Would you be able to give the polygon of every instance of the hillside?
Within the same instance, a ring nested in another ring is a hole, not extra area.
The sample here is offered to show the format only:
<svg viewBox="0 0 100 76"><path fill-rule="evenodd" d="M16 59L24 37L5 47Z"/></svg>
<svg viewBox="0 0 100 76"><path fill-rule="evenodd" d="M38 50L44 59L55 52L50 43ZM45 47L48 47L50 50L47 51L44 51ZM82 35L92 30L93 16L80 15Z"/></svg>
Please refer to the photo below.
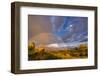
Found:
<svg viewBox="0 0 100 76"><path fill-rule="evenodd" d="M86 44L80 44L79 46L69 49L70 48L58 49L51 48L47 50L48 49L44 46L42 46L37 48L36 49L35 44L31 44L30 46L29 44L28 51L28 60L46 60L61 59L72 59L83 58L81 59L89 57L88 56L88 48Z"/></svg>

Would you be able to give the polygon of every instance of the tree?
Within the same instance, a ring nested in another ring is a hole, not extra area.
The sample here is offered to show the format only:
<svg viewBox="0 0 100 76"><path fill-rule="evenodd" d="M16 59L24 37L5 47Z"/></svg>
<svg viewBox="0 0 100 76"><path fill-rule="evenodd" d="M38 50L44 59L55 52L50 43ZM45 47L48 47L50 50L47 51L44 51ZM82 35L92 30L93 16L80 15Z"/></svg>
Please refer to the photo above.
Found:
<svg viewBox="0 0 100 76"><path fill-rule="evenodd" d="M28 54L31 55L35 52L35 43L33 42L29 44L28 47Z"/></svg>
<svg viewBox="0 0 100 76"><path fill-rule="evenodd" d="M28 45L28 50L34 50L35 48L35 43L33 42Z"/></svg>

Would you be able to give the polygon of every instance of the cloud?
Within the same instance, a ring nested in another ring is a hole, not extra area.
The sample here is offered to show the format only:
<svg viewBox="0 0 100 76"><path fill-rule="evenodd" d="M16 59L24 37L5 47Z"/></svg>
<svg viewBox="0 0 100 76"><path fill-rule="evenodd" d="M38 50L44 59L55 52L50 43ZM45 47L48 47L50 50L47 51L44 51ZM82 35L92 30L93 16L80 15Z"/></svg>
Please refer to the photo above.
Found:
<svg viewBox="0 0 100 76"><path fill-rule="evenodd" d="M85 40L89 40L86 38L88 34L88 18L86 17L81 17L65 16L51 16L35 15L29 15L28 31L28 37L29 41L34 37L42 33L51 33L61 39L65 42L73 42L71 41L75 42L78 41L82 41L82 38L84 38L83 41Z"/></svg>

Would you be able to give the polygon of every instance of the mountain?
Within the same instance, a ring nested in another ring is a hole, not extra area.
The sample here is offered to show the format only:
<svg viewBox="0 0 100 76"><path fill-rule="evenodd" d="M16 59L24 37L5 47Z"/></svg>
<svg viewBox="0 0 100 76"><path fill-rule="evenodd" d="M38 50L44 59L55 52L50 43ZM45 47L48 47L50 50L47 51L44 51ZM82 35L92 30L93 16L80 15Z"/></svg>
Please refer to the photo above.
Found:
<svg viewBox="0 0 100 76"><path fill-rule="evenodd" d="M57 47L55 48L62 47L76 47L82 44L86 44L87 46L87 42L76 42L72 43L58 43L60 44L57 43L46 45L48 47Z"/></svg>
<svg viewBox="0 0 100 76"><path fill-rule="evenodd" d="M87 45L87 42L75 42L73 43L55 43L47 45L45 45L46 50L47 49L58 50L71 49L79 46L83 44L83 45Z"/></svg>

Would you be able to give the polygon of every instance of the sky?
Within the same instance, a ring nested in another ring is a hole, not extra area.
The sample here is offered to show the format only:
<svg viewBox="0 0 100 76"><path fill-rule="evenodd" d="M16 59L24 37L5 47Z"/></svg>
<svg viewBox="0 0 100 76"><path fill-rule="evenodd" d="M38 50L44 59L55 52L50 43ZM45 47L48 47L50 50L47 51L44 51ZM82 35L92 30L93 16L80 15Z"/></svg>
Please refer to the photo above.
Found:
<svg viewBox="0 0 100 76"><path fill-rule="evenodd" d="M28 40L31 41L29 40L34 40L36 38L38 39L39 37L42 41L43 39L46 40L45 38L50 39L52 40L50 36L52 36L54 35L54 37L57 37L53 39L59 38L59 40L61 40L66 43L69 42L81 42L88 41L88 19L87 17L83 17L67 16L52 16L36 15L29 15L28 18ZM50 37L47 37L45 36L49 36ZM48 34L50 35L47 35ZM44 36L46 37L43 37Z"/></svg>

